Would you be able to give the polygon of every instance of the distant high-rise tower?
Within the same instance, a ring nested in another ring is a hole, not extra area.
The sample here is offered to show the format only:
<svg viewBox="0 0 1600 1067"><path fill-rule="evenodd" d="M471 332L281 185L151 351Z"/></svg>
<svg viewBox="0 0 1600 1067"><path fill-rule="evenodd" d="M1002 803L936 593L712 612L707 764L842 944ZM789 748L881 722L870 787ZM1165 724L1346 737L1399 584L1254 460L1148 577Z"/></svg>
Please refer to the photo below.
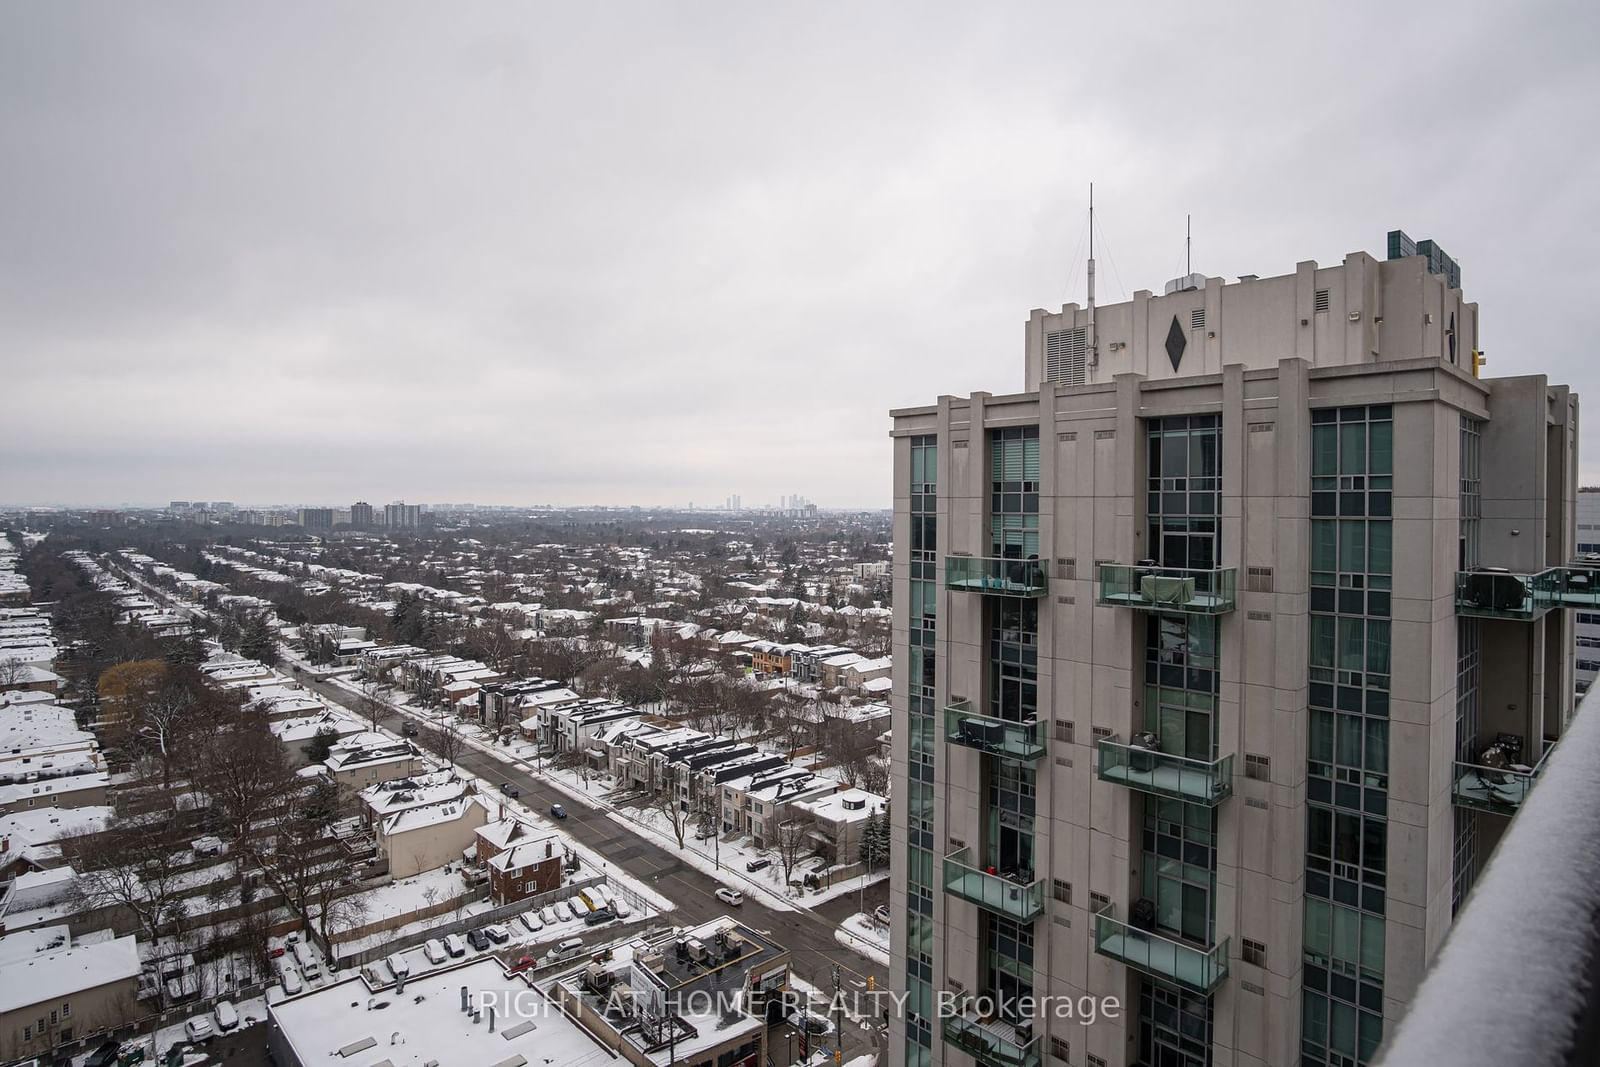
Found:
<svg viewBox="0 0 1600 1067"><path fill-rule="evenodd" d="M386 524L391 531L398 530L416 530L420 524L421 507L416 505L407 505L402 500L385 506Z"/></svg>
<svg viewBox="0 0 1600 1067"><path fill-rule="evenodd" d="M351 526L358 529L370 528L373 523L373 508L371 504L363 501L358 501L351 506Z"/></svg>
<svg viewBox="0 0 1600 1067"><path fill-rule="evenodd" d="M308 531L328 531L332 529L334 513L331 508L304 508L299 510L299 521L301 526Z"/></svg>

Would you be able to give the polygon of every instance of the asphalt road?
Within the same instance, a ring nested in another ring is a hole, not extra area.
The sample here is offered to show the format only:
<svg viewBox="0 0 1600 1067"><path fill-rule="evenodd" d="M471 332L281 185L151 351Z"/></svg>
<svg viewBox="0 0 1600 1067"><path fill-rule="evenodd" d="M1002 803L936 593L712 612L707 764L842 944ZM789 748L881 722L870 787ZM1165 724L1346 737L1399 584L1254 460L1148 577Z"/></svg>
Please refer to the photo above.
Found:
<svg viewBox="0 0 1600 1067"><path fill-rule="evenodd" d="M886 989L887 969L841 946L833 936L839 922L859 909L858 893L845 894L810 910L781 911L767 907L758 893L746 893L742 907L733 910L712 895L722 883L679 858L675 853L635 834L611 819L604 809L591 806L555 787L517 763L501 761L469 746L455 760L462 769L493 783L508 782L520 789L519 801L539 812L560 803L569 814L562 828L620 868L649 885L676 903L678 909L666 918L678 925L694 925L737 910L742 922L790 950L792 971L827 995L833 986L833 966L839 966L846 1002L854 1002L853 994L867 992L869 975L879 989ZM845 1058L877 1051L875 1032L844 1020ZM360 715L350 692L300 673L298 679L322 696ZM769 1038L774 1063L785 1063L782 1052L790 1027L774 1028ZM867 911L887 901L887 884L881 882L864 892ZM395 712L383 719L383 725L397 734L408 719ZM424 725L414 741L431 749L431 731ZM832 1048L832 1037L820 1039ZM872 1001L863 996L863 1010ZM821 1047L813 1037L811 1048Z"/></svg>

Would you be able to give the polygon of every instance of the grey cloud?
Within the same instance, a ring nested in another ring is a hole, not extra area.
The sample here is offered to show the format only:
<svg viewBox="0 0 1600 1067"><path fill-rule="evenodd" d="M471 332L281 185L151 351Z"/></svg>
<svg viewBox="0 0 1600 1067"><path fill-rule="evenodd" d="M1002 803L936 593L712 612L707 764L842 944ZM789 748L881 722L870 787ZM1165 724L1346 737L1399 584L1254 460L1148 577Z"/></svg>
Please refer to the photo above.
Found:
<svg viewBox="0 0 1600 1067"><path fill-rule="evenodd" d="M711 501L737 491L750 503L797 491L829 504L888 504L886 409L974 389L1015 390L1021 381L1020 325L1030 308L1080 298L1083 191L1092 178L1101 210L1103 300L1158 286L1181 268L1183 214L1196 214L1196 268L1212 274L1275 273L1380 245L1392 226L1437 239L1461 261L1496 374L1539 370L1589 393L1586 311L1599 274L1583 243L1596 215L1597 151L1575 122L1597 99L1592 6L1560 2L1491 10L1430 3L1284 11L1283 5L1147 5L1083 12L1080 5L396 4L33 3L0 11L0 379L5 393L0 500L107 502L222 497L243 500Z"/></svg>

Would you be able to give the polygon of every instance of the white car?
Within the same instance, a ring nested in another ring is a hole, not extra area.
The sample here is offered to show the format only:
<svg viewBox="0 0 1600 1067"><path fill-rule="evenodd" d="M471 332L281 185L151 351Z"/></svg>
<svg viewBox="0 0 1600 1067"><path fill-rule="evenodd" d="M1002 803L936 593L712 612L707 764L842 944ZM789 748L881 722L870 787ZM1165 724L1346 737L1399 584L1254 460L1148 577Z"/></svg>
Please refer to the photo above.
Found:
<svg viewBox="0 0 1600 1067"><path fill-rule="evenodd" d="M559 922L563 922L571 920L574 916L570 906L566 900L556 901L552 906Z"/></svg>
<svg viewBox="0 0 1600 1067"><path fill-rule="evenodd" d="M438 939L428 939L424 945L424 953L429 962L435 964L441 964L445 962L448 956L444 942Z"/></svg>
<svg viewBox="0 0 1600 1067"><path fill-rule="evenodd" d="M531 911L523 913L519 916L520 921L529 933L538 933L543 929L544 925L539 916L535 912Z"/></svg>
<svg viewBox="0 0 1600 1067"><path fill-rule="evenodd" d="M217 1002L214 1009L215 1021L218 1032L227 1033L239 1027L239 1018L236 1010L230 1002L224 999Z"/></svg>
<svg viewBox="0 0 1600 1067"><path fill-rule="evenodd" d="M466 955L466 944L459 934L452 933L446 936L444 943L449 956L457 959Z"/></svg>
<svg viewBox="0 0 1600 1067"><path fill-rule="evenodd" d="M560 920L553 906L546 905L540 912L540 917L544 925L549 926L557 924Z"/></svg>
<svg viewBox="0 0 1600 1067"><path fill-rule="evenodd" d="M286 996L293 996L299 994L304 988L302 978L298 971L292 964L280 962L279 974L281 984Z"/></svg>
<svg viewBox="0 0 1600 1067"><path fill-rule="evenodd" d="M713 893L718 899L731 906L737 906L742 905L743 899L742 892L726 887L719 887Z"/></svg>
<svg viewBox="0 0 1600 1067"><path fill-rule="evenodd" d="M209 1015L190 1018L185 1023L185 1031L190 1041L197 1042L209 1041L216 1036L216 1031Z"/></svg>
<svg viewBox="0 0 1600 1067"><path fill-rule="evenodd" d="M620 897L613 895L612 908L616 916L620 919L625 919L631 914L631 908Z"/></svg>

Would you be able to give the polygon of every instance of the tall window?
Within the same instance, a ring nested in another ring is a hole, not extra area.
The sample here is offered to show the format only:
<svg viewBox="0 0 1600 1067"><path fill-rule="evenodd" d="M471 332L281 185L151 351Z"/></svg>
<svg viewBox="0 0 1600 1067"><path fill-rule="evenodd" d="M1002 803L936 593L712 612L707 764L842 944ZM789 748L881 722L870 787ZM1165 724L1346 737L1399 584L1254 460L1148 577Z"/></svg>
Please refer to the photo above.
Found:
<svg viewBox="0 0 1600 1067"><path fill-rule="evenodd" d="M997 759L987 761L987 818L986 863L1003 874L1016 876L1031 882L1034 869L1034 840L1037 785L1036 772L1032 765L1008 760Z"/></svg>
<svg viewBox="0 0 1600 1067"><path fill-rule="evenodd" d="M991 627L989 677L990 700L989 715L1013 722L1035 721L1037 712L1038 601L1030 598L989 597L993 623Z"/></svg>
<svg viewBox="0 0 1600 1067"><path fill-rule="evenodd" d="M997 915L986 915L983 920L985 924L985 966L988 988L996 994L1004 1016L1018 1022L1015 1002L1023 997L1031 997L1033 992L1034 935L1031 924L1023 924Z"/></svg>
<svg viewBox="0 0 1600 1067"><path fill-rule="evenodd" d="M995 429L990 433L991 477L991 555L1000 558L1030 559L1039 557L1039 539L1040 447L1038 426Z"/></svg>
<svg viewBox="0 0 1600 1067"><path fill-rule="evenodd" d="M1141 978L1139 994L1140 1012L1138 1037L1139 1045L1139 1062L1155 1067L1208 1067L1211 1062L1212 1003L1209 997L1180 989L1151 978Z"/></svg>
<svg viewBox="0 0 1600 1067"><path fill-rule="evenodd" d="M1311 523L1306 895L1302 1045L1303 1063L1349 1066L1370 1061L1381 1038L1384 916L1386 910L1389 693L1392 673L1390 616L1393 566L1393 417L1390 405L1374 405L1312 411Z"/></svg>
<svg viewBox="0 0 1600 1067"><path fill-rule="evenodd" d="M1211 901L1215 878L1216 808L1146 796L1143 826L1143 850L1147 857L1142 865L1145 896L1155 904L1157 928L1167 935L1210 946L1213 932Z"/></svg>
<svg viewBox="0 0 1600 1067"><path fill-rule="evenodd" d="M937 597L937 436L924 435L911 438L910 517L911 521L908 690L906 730L908 734L906 980L906 1061L908 1065L927 1064L931 1058L933 1003L932 933L934 902L934 862L933 851Z"/></svg>
<svg viewBox="0 0 1600 1067"><path fill-rule="evenodd" d="M1460 521L1458 570L1465 570L1481 565L1479 531L1481 515L1481 446L1483 427L1483 421L1462 416L1460 422L1459 445L1460 480L1459 499Z"/></svg>
<svg viewBox="0 0 1600 1067"><path fill-rule="evenodd" d="M1209 570L1218 566L1218 518L1220 507L1220 418L1214 415L1161 417L1147 421L1148 470L1147 475L1147 503L1150 557L1166 567Z"/></svg>

